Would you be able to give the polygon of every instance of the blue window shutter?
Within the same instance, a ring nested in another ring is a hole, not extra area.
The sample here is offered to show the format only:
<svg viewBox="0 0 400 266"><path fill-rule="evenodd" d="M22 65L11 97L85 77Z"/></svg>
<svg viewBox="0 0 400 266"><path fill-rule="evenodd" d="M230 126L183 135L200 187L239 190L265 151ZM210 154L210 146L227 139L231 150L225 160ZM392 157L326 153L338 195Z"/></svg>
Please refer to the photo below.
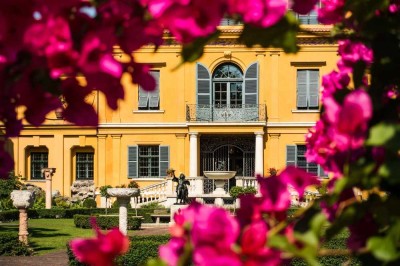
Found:
<svg viewBox="0 0 400 266"><path fill-rule="evenodd" d="M197 90L197 104L200 105L211 105L211 76L208 70L203 64L197 62L196 66L196 70Z"/></svg>
<svg viewBox="0 0 400 266"><path fill-rule="evenodd" d="M309 105L307 105L307 101L308 81L308 70L297 70L297 108L305 108Z"/></svg>
<svg viewBox="0 0 400 266"><path fill-rule="evenodd" d="M139 85L139 94L138 107L141 108L146 108L148 105L149 95L147 91L144 91Z"/></svg>
<svg viewBox="0 0 400 266"><path fill-rule="evenodd" d="M156 85L154 91L150 91L149 94L149 107L155 108L159 108L160 88L159 89L160 72L158 71L150 71L150 73L155 80Z"/></svg>
<svg viewBox="0 0 400 266"><path fill-rule="evenodd" d="M308 77L309 83L308 81L309 91L309 107L314 107L318 108L319 104L319 70L309 70L308 73L309 74Z"/></svg>
<svg viewBox="0 0 400 266"><path fill-rule="evenodd" d="M169 146L159 146L159 176L162 177L166 177L166 172L169 167L170 158L169 150Z"/></svg>
<svg viewBox="0 0 400 266"><path fill-rule="evenodd" d="M318 166L318 176L321 177L327 178L328 176L324 171L322 167L319 165Z"/></svg>
<svg viewBox="0 0 400 266"><path fill-rule="evenodd" d="M297 166L296 157L297 159L297 146L295 145L287 145L286 148L286 166L293 165L293 166Z"/></svg>
<svg viewBox="0 0 400 266"><path fill-rule="evenodd" d="M259 77L258 71L259 67L258 66L258 62L254 62L256 63L251 64L247 69L244 76L244 94L243 92L244 98L244 104L254 104L254 105L258 104L258 75Z"/></svg>
<svg viewBox="0 0 400 266"><path fill-rule="evenodd" d="M138 176L138 147L136 146L128 146L128 177L131 178L137 178Z"/></svg>

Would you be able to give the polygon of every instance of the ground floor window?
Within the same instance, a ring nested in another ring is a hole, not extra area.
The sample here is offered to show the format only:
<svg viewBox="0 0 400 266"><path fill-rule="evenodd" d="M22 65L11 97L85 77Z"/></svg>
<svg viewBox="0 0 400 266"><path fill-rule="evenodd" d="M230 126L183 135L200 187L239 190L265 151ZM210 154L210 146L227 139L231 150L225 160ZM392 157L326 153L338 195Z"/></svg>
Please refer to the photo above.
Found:
<svg viewBox="0 0 400 266"><path fill-rule="evenodd" d="M158 177L159 175L159 146L139 146L139 176L142 177Z"/></svg>
<svg viewBox="0 0 400 266"><path fill-rule="evenodd" d="M79 180L93 180L94 176L94 153L92 152L77 152L76 155L76 179Z"/></svg>
<svg viewBox="0 0 400 266"><path fill-rule="evenodd" d="M141 145L137 146L128 146L128 178L157 178L166 176L166 171L169 167L169 146L157 145Z"/></svg>
<svg viewBox="0 0 400 266"><path fill-rule="evenodd" d="M42 173L42 168L47 168L48 166L48 152L32 152L31 151L30 156L31 179L37 180L44 179L44 175Z"/></svg>
<svg viewBox="0 0 400 266"><path fill-rule="evenodd" d="M316 176L326 176L326 175L323 171L323 170L318 164L310 162L308 162L305 155L306 153L306 146L304 145L288 145L287 148L286 156L286 161L287 165L293 165L303 169L309 173L312 174Z"/></svg>

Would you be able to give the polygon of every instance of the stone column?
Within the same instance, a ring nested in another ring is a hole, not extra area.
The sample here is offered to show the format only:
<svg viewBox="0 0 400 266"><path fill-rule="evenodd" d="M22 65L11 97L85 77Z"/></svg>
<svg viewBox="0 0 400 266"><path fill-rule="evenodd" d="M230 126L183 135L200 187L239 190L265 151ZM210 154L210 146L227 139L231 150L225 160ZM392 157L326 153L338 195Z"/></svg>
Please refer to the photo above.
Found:
<svg viewBox="0 0 400 266"><path fill-rule="evenodd" d="M189 177L197 177L198 175L198 133L196 132L191 132L190 134L189 132L190 144L190 162Z"/></svg>
<svg viewBox="0 0 400 266"><path fill-rule="evenodd" d="M255 146L255 175L263 175L263 146L264 142L263 138L264 132L256 132L255 135L256 135Z"/></svg>
<svg viewBox="0 0 400 266"><path fill-rule="evenodd" d="M44 175L46 182L46 209L51 209L52 205L52 177L56 171L56 168L43 168L42 170L42 174Z"/></svg>
<svg viewBox="0 0 400 266"><path fill-rule="evenodd" d="M119 229L122 233L126 235L127 233L127 227L128 223L127 218L127 205L129 204L131 197L136 197L140 195L140 190L136 188L107 188L107 193L109 196L116 197L120 207L119 208Z"/></svg>
<svg viewBox="0 0 400 266"><path fill-rule="evenodd" d="M128 216L127 207L130 201L130 198L128 197L118 197L117 200L119 204L119 229L123 234L127 235L127 224L128 226L127 218Z"/></svg>
<svg viewBox="0 0 400 266"><path fill-rule="evenodd" d="M27 209L31 207L33 205L34 199L34 195L32 191L24 190L14 190L11 194L11 198L13 202L13 204L19 211L19 240L24 243L28 245L28 218Z"/></svg>

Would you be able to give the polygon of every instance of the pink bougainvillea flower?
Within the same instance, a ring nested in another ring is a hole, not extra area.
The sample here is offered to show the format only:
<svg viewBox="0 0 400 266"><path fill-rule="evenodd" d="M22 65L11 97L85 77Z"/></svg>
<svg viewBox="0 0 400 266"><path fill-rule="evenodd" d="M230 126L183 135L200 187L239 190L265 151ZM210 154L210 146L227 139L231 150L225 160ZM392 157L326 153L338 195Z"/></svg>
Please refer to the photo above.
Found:
<svg viewBox="0 0 400 266"><path fill-rule="evenodd" d="M302 169L294 167L295 166L288 166L281 172L280 176L283 180L284 181L293 186L294 188L299 194L300 199L302 199L304 195L305 188L311 185L316 185L320 184L320 181L314 176L308 173Z"/></svg>
<svg viewBox="0 0 400 266"><path fill-rule="evenodd" d="M263 178L259 176L256 176L260 186L261 198L261 207L262 211L269 212L285 212L290 206L291 199L290 194L288 190L287 185L283 179L279 176L272 176L267 178Z"/></svg>
<svg viewBox="0 0 400 266"><path fill-rule="evenodd" d="M107 30L103 30L92 34L88 34L84 40L82 45L82 49L78 63L78 65L84 73L95 73L102 72L116 78L120 78L122 74L122 66L111 56L110 51L111 47L108 43L109 40L105 41L107 35L108 36L112 34L107 32Z"/></svg>
<svg viewBox="0 0 400 266"><path fill-rule="evenodd" d="M173 266L177 265L180 255L182 255L184 248L186 242L184 238L176 237L172 237L170 241L166 244L159 247L159 254L160 258L166 262L168 266Z"/></svg>
<svg viewBox="0 0 400 266"><path fill-rule="evenodd" d="M139 84L144 90L148 91L152 91L154 90L156 85L155 80L150 74L149 72L150 66L145 64L140 64L133 62L131 62L129 66L126 67L128 72L131 73L133 82Z"/></svg>
<svg viewBox="0 0 400 266"><path fill-rule="evenodd" d="M355 223L349 225L350 236L347 240L347 244L348 248L355 251L366 246L367 240L378 232L378 226L376 222L374 220L371 214L372 213L367 213L364 217Z"/></svg>
<svg viewBox="0 0 400 266"><path fill-rule="evenodd" d="M341 57L338 63L338 67L341 71L348 72L352 72L354 65L359 61L364 61L368 67L372 63L373 59L373 54L372 50L360 42L355 42L348 40L339 41L339 45L338 52Z"/></svg>
<svg viewBox="0 0 400 266"><path fill-rule="evenodd" d="M327 120L335 126L339 134L344 134L348 139L344 141L351 144L346 148L356 148L360 147L365 139L368 123L372 116L372 102L368 94L362 88L357 90L353 91L344 98L343 105L338 107L337 103L330 101L325 102Z"/></svg>
<svg viewBox="0 0 400 266"><path fill-rule="evenodd" d="M4 149L5 143L2 141L0 141L0 179L5 179L9 178L9 173L13 170L14 166L14 161L10 154Z"/></svg>
<svg viewBox="0 0 400 266"><path fill-rule="evenodd" d="M296 13L303 14L303 15L307 14L316 7L318 0L293 0L293 3L292 8Z"/></svg>
<svg viewBox="0 0 400 266"><path fill-rule="evenodd" d="M260 198L253 195L242 195L244 196L240 196L240 207L237 211L237 218L239 222L240 226L240 228L244 228L247 225L255 221L258 221L262 219L261 206L260 207L261 202Z"/></svg>
<svg viewBox="0 0 400 266"><path fill-rule="evenodd" d="M95 231L97 236L94 238L84 239L80 238L72 240L70 243L70 247L74 254L80 262L88 264L95 266L110 266L114 265L114 261L116 257L123 254L127 252L129 247L129 241L128 237L123 234L116 228L111 230L104 235L92 220L92 225Z"/></svg>
<svg viewBox="0 0 400 266"><path fill-rule="evenodd" d="M207 245L203 245L198 247L194 250L193 257L193 265L200 266L213 266L217 265L226 266L238 266L243 265L240 260L238 254L230 249L219 250L212 246ZM218 242L217 238L214 242Z"/></svg>
<svg viewBox="0 0 400 266"><path fill-rule="evenodd" d="M331 96L323 98L323 102L325 107L325 113L321 116L321 120L317 122L315 127L310 130L306 137L307 145L307 150L306 154L307 160L321 164L325 170L332 172L339 178L342 174L344 164L355 160L363 154L362 148L367 134L369 120L372 118L372 102L367 92L361 89L358 89L348 94L341 105Z"/></svg>
<svg viewBox="0 0 400 266"><path fill-rule="evenodd" d="M85 102L85 97L92 91L85 87L80 86L75 78L70 78L63 80L62 87L63 91L63 95L67 104L66 109L62 112L65 119L76 124L80 126L97 126L98 122L98 116L94 108L91 104Z"/></svg>
<svg viewBox="0 0 400 266"><path fill-rule="evenodd" d="M118 108L118 100L125 98L124 97L124 90L121 84L120 79L105 73L101 75L97 73L88 73L84 76L86 76L87 83L89 88L95 88L100 91L103 92L106 97L108 106L115 110Z"/></svg>
<svg viewBox="0 0 400 266"><path fill-rule="evenodd" d="M329 97L331 96L337 91L341 89L347 88L350 82L350 77L348 73L344 72L342 72L332 71L332 72L328 74L323 76L322 81L322 94L323 98Z"/></svg>
<svg viewBox="0 0 400 266"><path fill-rule="evenodd" d="M197 38L207 36L215 31L223 16L226 8L226 0L150 0L146 0L141 2L149 7L148 9L155 20L169 30L178 41L184 43L188 43L193 41Z"/></svg>
<svg viewBox="0 0 400 266"><path fill-rule="evenodd" d="M252 266L261 265L268 266L281 265L282 261L280 257L280 251L274 250L267 247L267 235L268 229L266 224L264 220L260 220L250 224L243 229L241 240L241 257L245 258L242 265Z"/></svg>
<svg viewBox="0 0 400 266"><path fill-rule="evenodd" d="M318 21L323 24L334 24L339 22L343 20L344 16L344 8L345 0L322 0L321 3L321 8L318 9Z"/></svg>
<svg viewBox="0 0 400 266"><path fill-rule="evenodd" d="M232 15L237 14L241 16L244 22L250 24L261 27L269 27L275 24L283 17L287 10L287 1L285 0L228 0L229 4L229 11Z"/></svg>
<svg viewBox="0 0 400 266"><path fill-rule="evenodd" d="M221 208L211 207L204 205L199 205L202 207L197 210L195 218L192 225L191 232L191 236L193 244L195 247L195 253L196 251L196 247L205 245L212 246L217 250L223 251L224 250L230 249L232 245L236 240L239 234L239 226L236 220L225 210ZM218 241L214 240L218 239Z"/></svg>
<svg viewBox="0 0 400 266"><path fill-rule="evenodd" d="M237 262L236 254L232 249L233 244L235 243L239 235L239 226L237 222L228 212L221 208L207 206L194 202L174 216L175 223L176 228L172 231L175 235L168 244L162 246L159 252L162 259L166 261L169 265L175 265L174 263L183 252L184 243L189 239L193 249L193 261L195 265L240 265L238 264L228 264ZM182 230L178 230L181 226Z"/></svg>

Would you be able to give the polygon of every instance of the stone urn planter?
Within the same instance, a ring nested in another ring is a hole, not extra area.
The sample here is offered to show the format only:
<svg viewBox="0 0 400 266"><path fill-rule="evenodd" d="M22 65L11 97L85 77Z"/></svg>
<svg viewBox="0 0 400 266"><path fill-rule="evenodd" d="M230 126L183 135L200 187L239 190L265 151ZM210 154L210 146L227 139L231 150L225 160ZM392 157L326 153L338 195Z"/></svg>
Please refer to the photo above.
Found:
<svg viewBox="0 0 400 266"><path fill-rule="evenodd" d="M127 205L129 204L131 196L132 197L136 197L140 195L140 190L137 188L108 188L107 190L107 194L111 197L116 197L119 204L119 227L120 231L126 235L127 233Z"/></svg>
<svg viewBox="0 0 400 266"><path fill-rule="evenodd" d="M34 200L34 195L33 191L23 190L14 190L11 194L11 198L13 202L13 204L19 211L19 240L24 243L28 245L28 218L27 209L31 207L32 207Z"/></svg>

